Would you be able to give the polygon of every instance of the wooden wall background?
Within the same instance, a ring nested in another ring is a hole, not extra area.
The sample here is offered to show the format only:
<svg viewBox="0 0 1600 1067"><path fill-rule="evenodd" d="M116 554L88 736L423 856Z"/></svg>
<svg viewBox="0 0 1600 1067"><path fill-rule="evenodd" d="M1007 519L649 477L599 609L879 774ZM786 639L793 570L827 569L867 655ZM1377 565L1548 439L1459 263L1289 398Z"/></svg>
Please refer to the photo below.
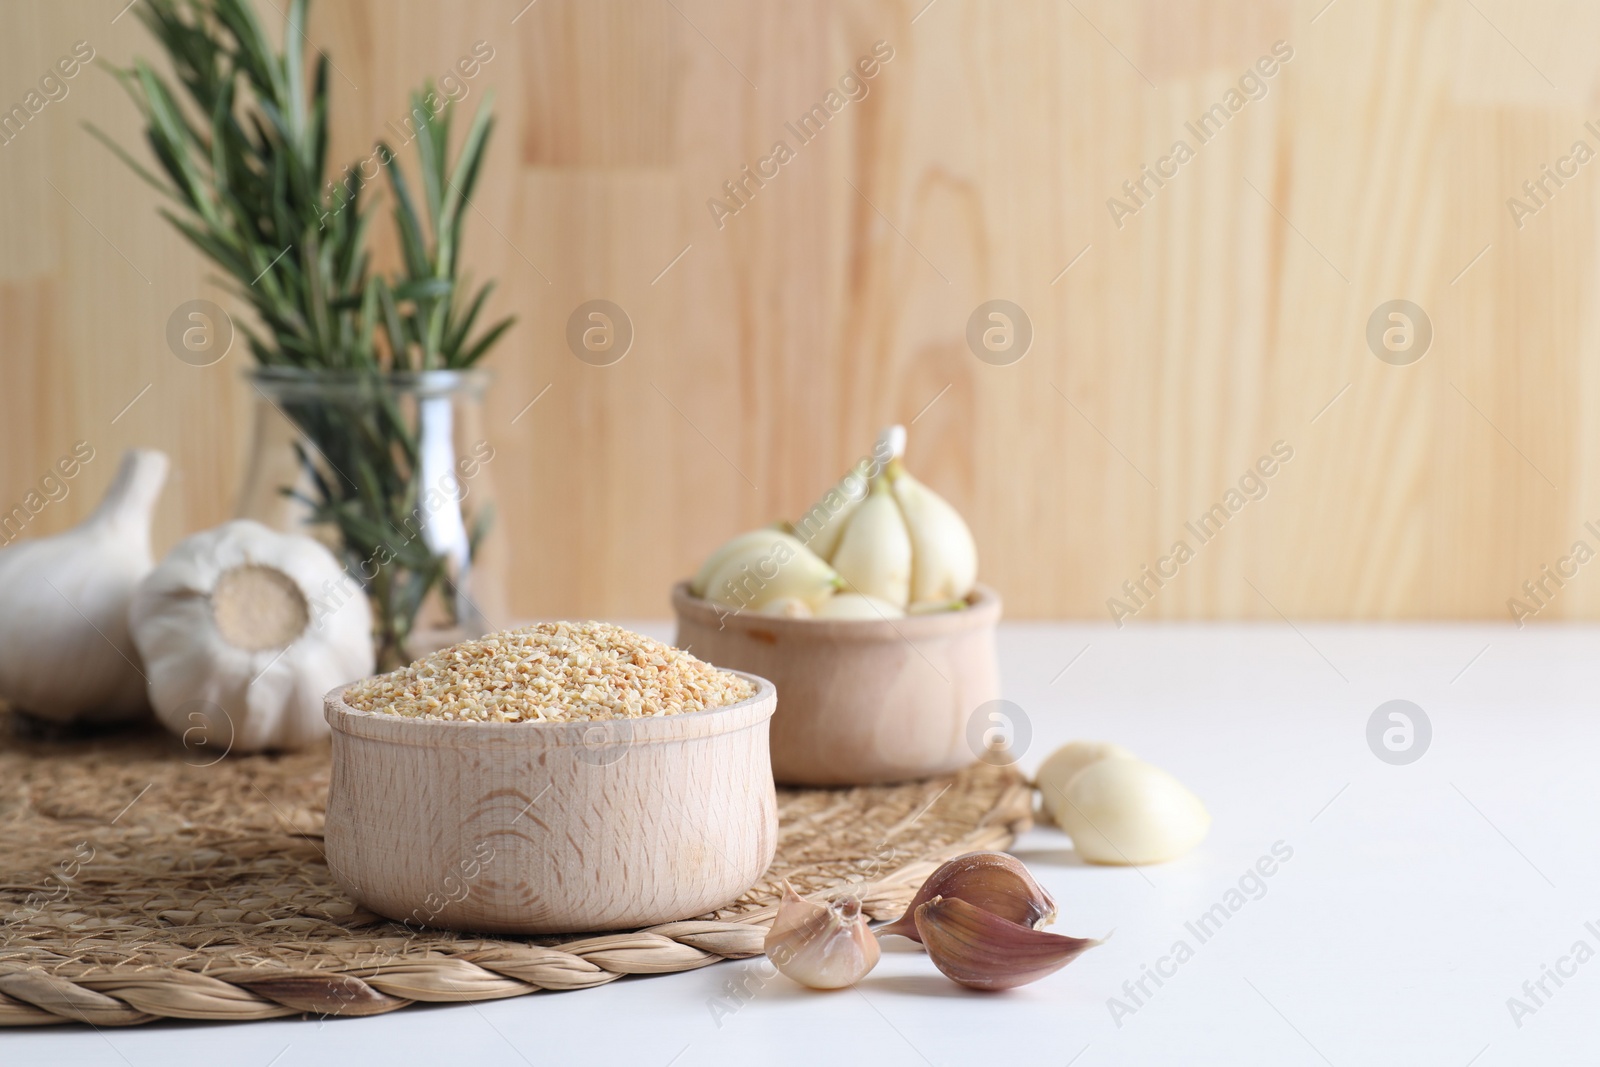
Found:
<svg viewBox="0 0 1600 1067"><path fill-rule="evenodd" d="M310 35L336 62L337 158L358 157L384 122L404 116L407 90L487 42L494 50L465 103L496 91L500 124L468 239L473 272L502 279L496 303L522 320L491 361L499 382L488 404L497 492L516 546L511 601L522 615L661 616L669 583L727 535L800 510L867 447L881 423L912 420L912 467L970 516L988 580L1004 592L1012 617L1107 617L1107 603L1280 439L1295 455L1138 618L1507 618L1506 600L1600 525L1600 374L1595 295L1598 162L1586 165L1518 228L1505 202L1580 139L1600 149L1595 8L1552 0L1297 0L1007 0L763 0L320 0ZM154 210L156 198L80 129L88 119L135 143L135 111L103 69L87 70L0 152L0 500L9 508L80 438L104 456L31 529L55 532L86 514L125 445L157 445L176 461L157 527L159 547L230 515L245 459L251 409L241 350L204 370L175 360L163 340L168 314L185 299L228 299ZM92 43L96 69L154 49L121 0L13 0L0 39L0 101L10 107L79 39ZM705 202L769 147L879 39L895 49L862 102L853 103L719 231ZM1279 38L1294 57L1141 211L1114 226L1105 201L1158 157ZM562 341L567 314L594 296L627 308L638 334L628 358L608 369L580 364ZM963 340L969 314L991 297L1015 301L1033 321L1032 351L1010 367L979 363ZM1369 313L1392 297L1420 303L1435 328L1427 357L1405 368L1379 362L1363 340ZM1600 618L1600 563L1562 588L1539 618Z"/></svg>

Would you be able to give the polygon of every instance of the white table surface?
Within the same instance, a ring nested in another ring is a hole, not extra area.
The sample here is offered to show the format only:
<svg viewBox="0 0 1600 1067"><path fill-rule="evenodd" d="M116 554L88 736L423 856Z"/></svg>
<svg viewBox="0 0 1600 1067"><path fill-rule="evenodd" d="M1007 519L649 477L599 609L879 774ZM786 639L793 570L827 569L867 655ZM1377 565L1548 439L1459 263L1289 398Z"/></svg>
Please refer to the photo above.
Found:
<svg viewBox="0 0 1600 1067"><path fill-rule="evenodd" d="M99 1032L72 1026L0 1033L0 1064L234 1064L285 1067L348 1063L599 1064L690 1067L703 1064L1211 1064L1559 1064L1600 1062L1600 959L1570 957L1578 941L1600 952L1600 717L1595 716L1600 628L1465 626L1289 626L1007 624L1000 640L1006 695L1026 711L1034 737L1020 764L1030 772L1056 745L1077 737L1113 739L1177 774L1205 800L1216 821L1195 853L1165 866L1134 869L1083 866L1057 830L1030 831L1014 848L1059 901L1061 933L1116 936L1052 977L1004 995L971 994L945 981L920 952L891 950L858 989L817 995L775 978L734 1014L716 1020L710 1004L732 983L751 977L759 961L729 962L687 974L627 979L593 990L460 1006L411 1008L368 1019L286 1020L234 1025L162 1024ZM1434 732L1427 754L1405 767L1382 763L1367 746L1366 723L1378 704L1401 697L1424 708ZM1293 855L1202 944L1185 926L1219 902L1277 841ZM1184 939L1194 955L1137 1004L1122 991ZM1572 975L1534 990L1546 965ZM1110 997L1137 1009L1114 1020ZM1513 1018L1511 997L1534 1009ZM666 624L637 627L670 638Z"/></svg>

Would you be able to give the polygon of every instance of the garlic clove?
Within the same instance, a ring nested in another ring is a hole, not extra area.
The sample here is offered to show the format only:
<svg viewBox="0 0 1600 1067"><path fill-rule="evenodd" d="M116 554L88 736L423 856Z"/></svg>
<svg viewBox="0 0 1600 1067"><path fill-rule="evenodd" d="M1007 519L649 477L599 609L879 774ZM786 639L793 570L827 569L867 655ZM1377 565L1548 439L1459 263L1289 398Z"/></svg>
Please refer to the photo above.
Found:
<svg viewBox="0 0 1600 1067"><path fill-rule="evenodd" d="M831 562L844 532L856 510L867 497L872 480L888 462L904 453L906 432L903 426L896 425L882 429L869 456L861 459L794 524L794 533L822 558Z"/></svg>
<svg viewBox="0 0 1600 1067"><path fill-rule="evenodd" d="M1138 759L1109 758L1092 762L1077 772L1064 786L1052 788L1060 805L1055 809L1057 823L1072 837L1074 847L1082 858L1095 864L1138 865L1164 862L1186 853L1205 838L1212 819L1200 800L1170 774Z"/></svg>
<svg viewBox="0 0 1600 1067"><path fill-rule="evenodd" d="M1035 783L1040 790L1043 806L1057 825L1061 825L1060 809L1065 807L1064 792L1066 786L1076 774L1091 763L1108 758L1136 758L1132 752L1109 741L1072 741L1058 749L1045 760L1035 776Z"/></svg>
<svg viewBox="0 0 1600 1067"><path fill-rule="evenodd" d="M858 619L873 620L902 618L906 613L899 607L878 597L855 593L837 593L819 603L814 613L815 617L821 619Z"/></svg>
<svg viewBox="0 0 1600 1067"><path fill-rule="evenodd" d="M797 534L804 543L823 559L831 559L850 520L867 495L870 481L871 459L862 459L815 503L794 525Z"/></svg>
<svg viewBox="0 0 1600 1067"><path fill-rule="evenodd" d="M760 614L789 618L811 618L814 614L811 604L806 600L792 596L779 598L767 604L760 609Z"/></svg>
<svg viewBox="0 0 1600 1067"><path fill-rule="evenodd" d="M913 477L898 462L891 464L888 474L912 543L911 602L962 599L971 592L976 580L978 563L976 545L969 528L957 510L935 492Z"/></svg>
<svg viewBox="0 0 1600 1067"><path fill-rule="evenodd" d="M151 569L150 521L170 464L159 450L129 450L99 506L82 524L55 536L25 541L0 551L0 697L19 709L55 723L111 723L146 716L150 706L143 669L129 631L128 607L136 587ZM72 454L83 465L93 460L94 450L85 445Z"/></svg>
<svg viewBox="0 0 1600 1067"><path fill-rule="evenodd" d="M754 532L755 536L747 540L741 535L739 547L724 556L706 583L704 596L711 601L743 610L759 611L773 602L790 597L802 600L813 606L839 588L839 576L830 566L791 534L775 529Z"/></svg>
<svg viewBox="0 0 1600 1067"><path fill-rule="evenodd" d="M1088 949L1103 943L1099 940L1074 938L1019 925L958 898L935 897L917 907L914 919L930 958L942 973L957 983L976 990L999 991L1030 983L1057 971Z"/></svg>
<svg viewBox="0 0 1600 1067"><path fill-rule="evenodd" d="M697 596L705 597L710 580L728 559L741 554L753 546L771 547L773 528L769 527L739 534L723 543L708 556L690 582L690 591Z"/></svg>
<svg viewBox="0 0 1600 1067"><path fill-rule="evenodd" d="M1006 920L1031 929L1054 922L1057 913L1054 900L1016 857L1000 852L973 852L954 858L941 865L923 884L902 916L894 922L877 930L878 935L897 934L921 942L916 922L916 914L920 906L935 897L961 900Z"/></svg>
<svg viewBox="0 0 1600 1067"><path fill-rule="evenodd" d="M848 591L875 596L902 608L908 603L913 562L912 542L904 520L886 478L880 476L851 519L832 558L833 565Z"/></svg>
<svg viewBox="0 0 1600 1067"><path fill-rule="evenodd" d="M873 969L880 957L879 944L869 928L859 900L852 896L839 897L824 905L803 899L786 881L776 917L765 939L764 950L778 971L798 983L814 989L836 989L853 985Z"/></svg>

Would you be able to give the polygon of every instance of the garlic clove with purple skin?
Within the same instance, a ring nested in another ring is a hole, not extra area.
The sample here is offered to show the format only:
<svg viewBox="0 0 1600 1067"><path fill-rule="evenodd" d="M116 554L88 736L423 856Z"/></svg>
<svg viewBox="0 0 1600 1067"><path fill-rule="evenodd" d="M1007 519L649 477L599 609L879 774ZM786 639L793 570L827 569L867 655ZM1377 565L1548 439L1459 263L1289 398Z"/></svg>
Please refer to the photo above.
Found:
<svg viewBox="0 0 1600 1067"><path fill-rule="evenodd" d="M1016 924L959 899L935 897L917 907L914 919L930 958L942 973L961 986L984 991L1000 991L1036 981L1064 967L1086 950L1101 944L1102 940L1073 938Z"/></svg>
<svg viewBox="0 0 1600 1067"><path fill-rule="evenodd" d="M965 854L945 862L925 881L899 920L877 930L878 935L897 934L921 942L915 918L919 906L935 897L956 898L1004 919L1031 929L1054 922L1057 907L1049 893L1040 886L1020 860L1006 853L987 851Z"/></svg>
<svg viewBox="0 0 1600 1067"><path fill-rule="evenodd" d="M764 944L765 953L778 971L797 983L815 989L837 989L853 985L874 968L880 958L879 944L869 928L859 899L849 895L821 904L803 899L785 882L784 895Z"/></svg>

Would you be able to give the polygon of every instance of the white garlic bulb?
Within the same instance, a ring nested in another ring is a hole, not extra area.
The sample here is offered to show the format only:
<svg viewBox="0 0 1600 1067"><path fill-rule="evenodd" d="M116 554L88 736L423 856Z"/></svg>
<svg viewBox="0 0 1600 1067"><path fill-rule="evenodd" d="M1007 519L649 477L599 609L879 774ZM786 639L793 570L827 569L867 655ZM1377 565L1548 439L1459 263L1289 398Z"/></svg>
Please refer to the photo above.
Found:
<svg viewBox="0 0 1600 1067"><path fill-rule="evenodd" d="M84 523L60 535L24 542L0 551L0 696L20 710L59 723L107 723L146 715L149 707L137 652L128 632L127 611L134 589L151 568L150 527L152 512L168 472L168 458L157 450L129 450L103 501Z"/></svg>
<svg viewBox="0 0 1600 1067"><path fill-rule="evenodd" d="M1114 756L1091 761L1074 774L1058 795L1058 804L1051 810L1059 826L1071 836L1075 850L1087 862L1114 865L1140 865L1164 862L1186 853L1205 839L1212 819L1201 801L1172 775L1139 759Z"/></svg>
<svg viewBox="0 0 1600 1067"><path fill-rule="evenodd" d="M162 723L189 742L194 735L218 753L300 748L327 735L322 699L333 687L371 674L374 663L370 613L365 593L325 547L309 537L279 533L251 520L236 520L182 541L138 588L130 612L133 636L146 665L152 702Z"/></svg>

